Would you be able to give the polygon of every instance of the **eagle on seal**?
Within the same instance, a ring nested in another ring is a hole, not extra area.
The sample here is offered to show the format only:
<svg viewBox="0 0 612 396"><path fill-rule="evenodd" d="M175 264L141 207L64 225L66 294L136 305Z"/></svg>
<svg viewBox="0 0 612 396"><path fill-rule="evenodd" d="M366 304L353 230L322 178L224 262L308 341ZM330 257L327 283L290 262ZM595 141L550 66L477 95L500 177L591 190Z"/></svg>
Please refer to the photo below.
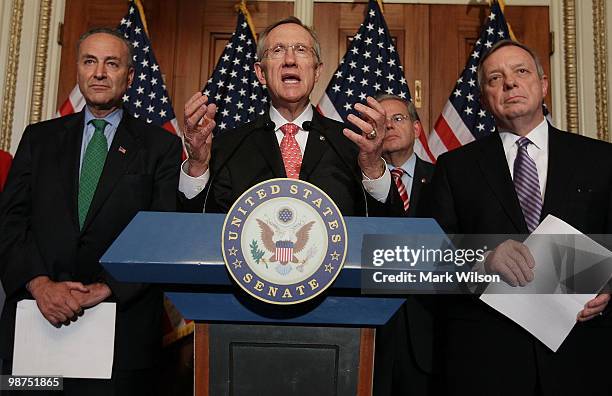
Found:
<svg viewBox="0 0 612 396"><path fill-rule="evenodd" d="M268 260L270 262L279 262L285 266L288 262L299 263L298 258L294 255L304 249L309 239L309 234L315 221L308 222L304 225L295 233L296 241L286 240L274 242L275 231L270 226L260 219L256 219L261 231L260 236L264 246L272 255Z"/></svg>

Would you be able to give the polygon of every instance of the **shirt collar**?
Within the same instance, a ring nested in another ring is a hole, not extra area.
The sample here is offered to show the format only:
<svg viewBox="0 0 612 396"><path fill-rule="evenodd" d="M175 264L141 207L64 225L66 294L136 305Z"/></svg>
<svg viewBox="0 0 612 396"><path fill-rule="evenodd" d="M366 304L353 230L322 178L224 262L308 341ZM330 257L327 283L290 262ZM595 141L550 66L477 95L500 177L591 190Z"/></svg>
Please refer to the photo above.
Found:
<svg viewBox="0 0 612 396"><path fill-rule="evenodd" d="M416 156L414 152L413 152L409 158L405 163L398 167L396 167L389 163L387 163L388 170L392 170L396 168L400 168L410 177L414 177L415 168L416 164Z"/></svg>
<svg viewBox="0 0 612 396"><path fill-rule="evenodd" d="M115 110L106 116L102 118L110 124L111 128L117 128L122 118L123 113L123 109L120 107ZM86 127L90 121L97 118L91 112L87 106L85 106L85 115L84 121ZM108 127L105 131L109 129Z"/></svg>
<svg viewBox="0 0 612 396"><path fill-rule="evenodd" d="M548 124L545 117L542 122L526 135L534 146L541 150L547 150L548 144ZM520 136L510 131L500 129L500 132L499 132L502 143L506 152L511 148L511 146L515 145Z"/></svg>
<svg viewBox="0 0 612 396"><path fill-rule="evenodd" d="M280 127L288 123L292 123L298 126L300 130L304 130L302 127L303 123L307 121L312 121L313 115L314 115L313 108L309 103L304 110L295 120L291 121L286 120L280 113L272 104L270 107L270 112L269 110L270 119L275 125L275 131L279 131Z"/></svg>

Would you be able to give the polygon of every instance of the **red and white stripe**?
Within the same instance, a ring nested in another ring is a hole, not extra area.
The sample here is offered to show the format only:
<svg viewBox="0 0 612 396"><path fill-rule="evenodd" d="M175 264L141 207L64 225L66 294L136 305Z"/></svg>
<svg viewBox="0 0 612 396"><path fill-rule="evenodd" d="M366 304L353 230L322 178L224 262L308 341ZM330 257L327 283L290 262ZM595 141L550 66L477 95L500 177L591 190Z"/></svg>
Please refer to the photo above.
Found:
<svg viewBox="0 0 612 396"><path fill-rule="evenodd" d="M462 120L455 108L450 101L447 101L442 113L436 122L432 131L429 136L428 145L433 158L436 159L439 155L474 141L474 137Z"/></svg>

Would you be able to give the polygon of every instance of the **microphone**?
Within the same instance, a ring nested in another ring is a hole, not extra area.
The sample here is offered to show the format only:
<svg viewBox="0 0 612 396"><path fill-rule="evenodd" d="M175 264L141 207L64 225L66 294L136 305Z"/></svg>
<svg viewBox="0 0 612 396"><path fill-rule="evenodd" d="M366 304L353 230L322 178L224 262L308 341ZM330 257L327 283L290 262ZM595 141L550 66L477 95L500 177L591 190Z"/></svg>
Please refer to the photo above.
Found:
<svg viewBox="0 0 612 396"><path fill-rule="evenodd" d="M234 147L229 155L225 159L220 166L216 167L217 171L221 170L235 154L238 150L243 144L247 137L250 136L250 133L246 133L239 141ZM209 167L211 173L211 177L207 184L207 189L206 194L204 199L203 212L207 211L206 210L206 206L209 195L213 185L213 182L216 176L217 172L212 173L212 167L210 162ZM275 127L275 123L269 120L263 124L264 130L273 132L276 128ZM225 133L233 133L229 131Z"/></svg>
<svg viewBox="0 0 612 396"><path fill-rule="evenodd" d="M324 137L326 142L327 142L334 152L340 159L343 164L347 169L351 175L353 175L357 183L360 187L365 207L365 217L369 217L369 211L367 199L367 194L364 187L361 178L357 177L353 171L353 168L348 164L344 158L340 153L336 146L326 133L324 132L324 128L320 128L315 122L311 121L305 121L302 125L302 129L311 132L315 132Z"/></svg>

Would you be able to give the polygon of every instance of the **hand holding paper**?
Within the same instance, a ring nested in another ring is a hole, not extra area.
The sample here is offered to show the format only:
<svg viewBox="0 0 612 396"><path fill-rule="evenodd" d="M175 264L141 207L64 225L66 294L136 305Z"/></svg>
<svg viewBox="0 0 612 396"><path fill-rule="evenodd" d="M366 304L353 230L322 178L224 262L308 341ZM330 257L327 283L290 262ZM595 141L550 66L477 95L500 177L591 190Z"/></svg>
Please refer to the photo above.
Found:
<svg viewBox="0 0 612 396"><path fill-rule="evenodd" d="M524 242L535 259L534 278L525 287L518 288L502 283L489 285L480 299L520 325L554 351L558 349L570 332L577 321L586 321L594 318L606 307L611 297L607 294L597 294L592 293L602 289L612 275L612 253L560 219L549 215Z"/></svg>
<svg viewBox="0 0 612 396"><path fill-rule="evenodd" d="M29 289L36 302L41 313L52 325L57 326L74 319L82 312L81 306L70 292L74 290L82 293L88 293L89 291L81 282L55 282L51 280L46 276L38 276L29 282Z"/></svg>
<svg viewBox="0 0 612 396"><path fill-rule="evenodd" d="M584 309L577 314L577 320L583 322L592 319L603 312L607 305L610 300L610 294L599 294L594 298L586 303Z"/></svg>
<svg viewBox="0 0 612 396"><path fill-rule="evenodd" d="M494 249L487 257L485 261L485 269L488 274L499 274L506 282L512 286L525 286L534 279L534 274L532 270L535 266L535 261L528 247L521 243L513 240L506 240Z"/></svg>

